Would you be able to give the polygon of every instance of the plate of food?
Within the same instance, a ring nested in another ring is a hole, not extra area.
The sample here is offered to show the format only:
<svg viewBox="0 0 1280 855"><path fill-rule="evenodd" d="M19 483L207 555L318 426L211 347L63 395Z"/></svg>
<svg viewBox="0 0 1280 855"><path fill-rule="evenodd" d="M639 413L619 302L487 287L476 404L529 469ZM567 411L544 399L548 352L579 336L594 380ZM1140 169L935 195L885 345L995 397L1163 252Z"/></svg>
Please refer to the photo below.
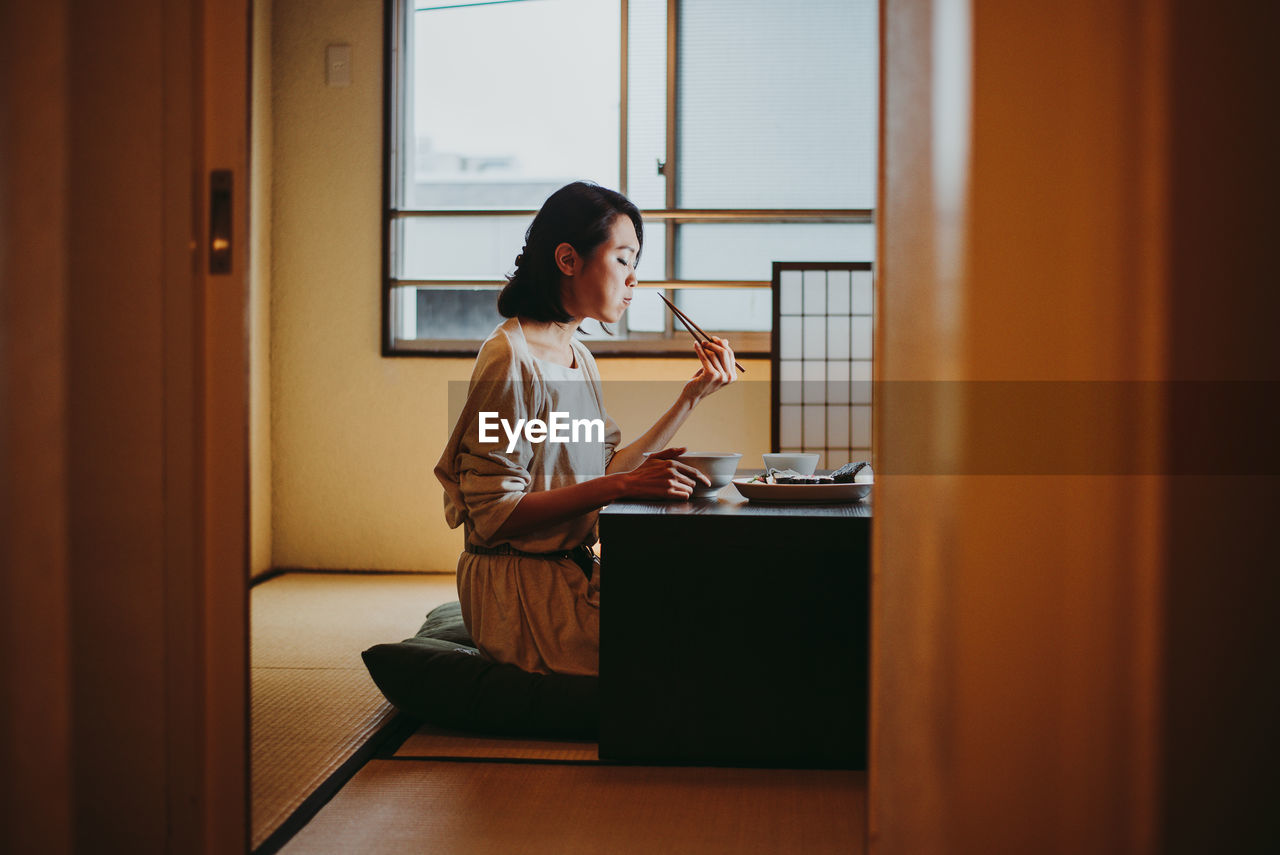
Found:
<svg viewBox="0 0 1280 855"><path fill-rule="evenodd" d="M868 496L873 485L873 474L868 462L862 461L843 466L827 475L805 475L789 470L768 469L764 474L750 478L735 478L732 482L741 495L753 501L784 503L831 503L859 501Z"/></svg>

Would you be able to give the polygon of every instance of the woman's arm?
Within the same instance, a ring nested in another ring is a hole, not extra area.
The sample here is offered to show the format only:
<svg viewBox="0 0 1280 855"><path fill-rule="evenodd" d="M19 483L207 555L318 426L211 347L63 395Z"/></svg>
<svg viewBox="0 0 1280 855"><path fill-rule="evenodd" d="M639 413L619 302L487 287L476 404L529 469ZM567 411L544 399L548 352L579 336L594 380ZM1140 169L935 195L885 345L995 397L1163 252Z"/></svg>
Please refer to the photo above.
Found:
<svg viewBox="0 0 1280 855"><path fill-rule="evenodd" d="M493 535L499 539L515 537L580 516L622 498L680 500L689 499L695 483L710 484L709 479L696 469L676 459L686 448L670 448L657 452L674 434L698 402L737 378L733 351L727 341L715 337L714 342L694 344L702 366L685 386L677 400L642 437L614 453L604 476L564 487L526 493Z"/></svg>
<svg viewBox="0 0 1280 855"><path fill-rule="evenodd" d="M651 499L688 499L696 482L711 484L705 475L689 465L674 459L687 449L671 448L652 454L639 466L630 471L614 473L564 487L527 493L519 501L495 534L497 540L515 537L580 516L622 498Z"/></svg>
<svg viewBox="0 0 1280 855"><path fill-rule="evenodd" d="M676 401L655 423L650 429L625 447L616 450L606 469L608 473L626 472L635 468L644 460L644 454L666 446L700 400L737 379L733 350L727 341L713 336L713 342L705 344L695 342L695 350L702 364L698 371L682 390Z"/></svg>

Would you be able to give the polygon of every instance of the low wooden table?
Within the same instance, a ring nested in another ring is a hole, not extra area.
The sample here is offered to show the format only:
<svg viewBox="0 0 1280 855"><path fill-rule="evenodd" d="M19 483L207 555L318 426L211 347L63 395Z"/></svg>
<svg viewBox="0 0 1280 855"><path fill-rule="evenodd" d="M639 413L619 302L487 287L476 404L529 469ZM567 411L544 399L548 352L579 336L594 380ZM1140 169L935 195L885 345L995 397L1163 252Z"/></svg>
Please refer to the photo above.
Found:
<svg viewBox="0 0 1280 855"><path fill-rule="evenodd" d="M730 484L714 499L680 503L630 502L612 504L601 511L602 599L600 665L601 728L600 758L623 762L848 768L866 768L870 504L866 502L827 505L761 504L744 500Z"/></svg>

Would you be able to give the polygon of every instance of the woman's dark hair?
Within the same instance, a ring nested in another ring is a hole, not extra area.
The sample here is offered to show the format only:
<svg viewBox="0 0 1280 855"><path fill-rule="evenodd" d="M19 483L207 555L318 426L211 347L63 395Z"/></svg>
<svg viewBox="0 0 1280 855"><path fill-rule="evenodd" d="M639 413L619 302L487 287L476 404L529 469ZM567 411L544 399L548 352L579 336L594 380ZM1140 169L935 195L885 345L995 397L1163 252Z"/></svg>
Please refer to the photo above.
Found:
<svg viewBox="0 0 1280 855"><path fill-rule="evenodd" d="M623 214L633 221L640 248L643 244L641 215L636 206L622 194L590 182L579 181L566 185L547 198L526 232L525 244L515 262L515 270L498 297L498 309L503 318L521 316L539 321L564 323L572 319L562 304L560 284L562 277L554 256L555 247L568 242L585 260L609 237L614 220Z"/></svg>

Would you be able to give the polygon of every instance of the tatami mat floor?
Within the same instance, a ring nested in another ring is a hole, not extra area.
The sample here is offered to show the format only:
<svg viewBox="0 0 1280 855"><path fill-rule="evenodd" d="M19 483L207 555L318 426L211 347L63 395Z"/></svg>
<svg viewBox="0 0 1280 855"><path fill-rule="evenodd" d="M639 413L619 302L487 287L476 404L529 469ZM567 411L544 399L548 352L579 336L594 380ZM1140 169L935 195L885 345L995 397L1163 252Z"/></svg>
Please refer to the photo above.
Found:
<svg viewBox="0 0 1280 855"><path fill-rule="evenodd" d="M359 654L374 643L403 640L415 633L430 608L457 598L454 575L395 575L290 573L265 581L251 589L251 798L252 845L256 849L287 820L311 793L354 755L394 714L369 677Z"/></svg>
<svg viewBox="0 0 1280 855"><path fill-rule="evenodd" d="M853 771L611 766L599 763L594 742L523 740L474 736L423 726L400 743L388 742L279 850L290 855L341 853L471 853L475 855L609 853L619 855L864 853L866 773ZM253 587L251 603L252 650L253 846L274 850L298 826L298 818L281 828L313 791L348 761L394 715L366 673L359 653L372 644L411 637L431 607L457 598L453 575L286 574Z"/></svg>

